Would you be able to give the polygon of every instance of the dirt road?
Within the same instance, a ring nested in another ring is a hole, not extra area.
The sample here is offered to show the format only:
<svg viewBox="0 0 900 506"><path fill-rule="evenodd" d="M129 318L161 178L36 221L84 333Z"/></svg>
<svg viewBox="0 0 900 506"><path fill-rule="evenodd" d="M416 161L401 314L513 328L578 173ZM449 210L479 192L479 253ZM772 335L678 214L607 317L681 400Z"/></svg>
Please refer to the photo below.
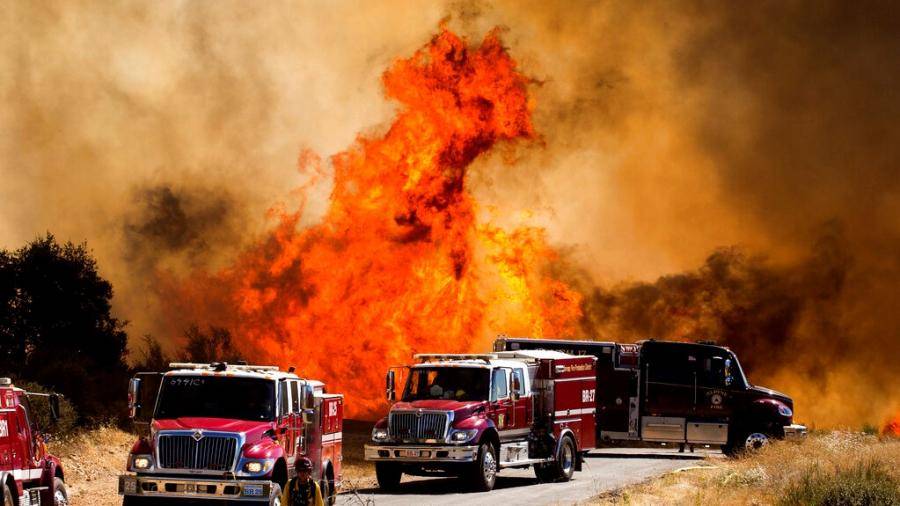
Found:
<svg viewBox="0 0 900 506"><path fill-rule="evenodd" d="M718 451L680 454L673 450L663 449L616 449L593 450L585 460L584 471L575 474L574 480L566 483L538 484L531 469L523 470L504 470L498 477L495 489L487 493L468 493L460 489L460 481L450 478L426 478L404 477L398 493L384 494L373 488L359 490L356 494L342 494L337 503L341 505L398 505L421 504L433 505L488 504L508 506L519 505L560 505L574 504L591 498L603 492L616 489L654 477L676 469L703 464L703 459L708 456L714 459L722 457Z"/></svg>

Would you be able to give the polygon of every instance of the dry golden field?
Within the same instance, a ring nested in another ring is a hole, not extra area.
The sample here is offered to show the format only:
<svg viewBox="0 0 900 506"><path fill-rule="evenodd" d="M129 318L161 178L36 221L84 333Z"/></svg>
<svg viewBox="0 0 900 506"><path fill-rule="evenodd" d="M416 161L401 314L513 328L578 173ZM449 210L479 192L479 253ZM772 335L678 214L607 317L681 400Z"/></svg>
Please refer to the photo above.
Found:
<svg viewBox="0 0 900 506"><path fill-rule="evenodd" d="M634 486L599 496L589 503L598 505L766 505L770 504L843 505L867 505L900 504L900 440L853 432L814 433L803 443L777 442L756 453L734 459L712 460Z"/></svg>

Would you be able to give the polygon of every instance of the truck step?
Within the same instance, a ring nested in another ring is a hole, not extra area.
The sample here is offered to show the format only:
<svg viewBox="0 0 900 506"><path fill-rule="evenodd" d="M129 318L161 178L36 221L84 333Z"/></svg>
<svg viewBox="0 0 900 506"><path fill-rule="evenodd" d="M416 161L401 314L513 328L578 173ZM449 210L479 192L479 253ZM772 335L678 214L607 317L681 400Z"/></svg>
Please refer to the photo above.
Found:
<svg viewBox="0 0 900 506"><path fill-rule="evenodd" d="M509 462L500 462L499 467L500 469L520 467L524 467L530 465L548 463L554 460L551 458L543 458L541 459L530 459L520 460Z"/></svg>

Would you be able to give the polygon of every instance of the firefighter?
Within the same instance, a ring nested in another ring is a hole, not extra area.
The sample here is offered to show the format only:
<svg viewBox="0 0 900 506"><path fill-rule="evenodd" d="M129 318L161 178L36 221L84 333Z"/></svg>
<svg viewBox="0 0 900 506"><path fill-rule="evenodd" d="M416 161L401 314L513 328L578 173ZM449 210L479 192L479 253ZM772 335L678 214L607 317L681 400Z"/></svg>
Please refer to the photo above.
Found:
<svg viewBox="0 0 900 506"><path fill-rule="evenodd" d="M297 476L289 481L282 495L282 505L287 506L324 506L324 504L319 485L311 476L313 467L310 459L303 457L295 460L295 468Z"/></svg>

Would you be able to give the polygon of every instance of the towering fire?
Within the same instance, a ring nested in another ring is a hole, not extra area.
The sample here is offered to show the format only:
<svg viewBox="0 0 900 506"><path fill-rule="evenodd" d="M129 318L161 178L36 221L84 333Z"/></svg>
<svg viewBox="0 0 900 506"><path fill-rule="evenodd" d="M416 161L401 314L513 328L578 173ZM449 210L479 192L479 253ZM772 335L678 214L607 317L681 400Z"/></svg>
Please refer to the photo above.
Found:
<svg viewBox="0 0 900 506"><path fill-rule="evenodd" d="M303 374L323 378L347 395L348 417L371 417L382 409L383 373L389 365L407 363L412 353L427 351L458 352L484 350L495 333L571 336L581 315L579 294L545 272L554 255L539 228L502 229L476 220L477 205L465 187L467 166L498 142L535 138L526 80L494 31L475 48L444 28L431 42L410 58L396 61L382 77L387 96L402 104L389 130L382 137L360 137L351 148L330 158L335 180L330 206L321 224L298 230L301 212L275 211L279 226L228 268L218 273L200 273L166 288L171 305L188 312L173 319L212 322L230 327L247 356L265 361L297 366ZM301 170L319 170L321 163L315 156L302 156Z"/></svg>

